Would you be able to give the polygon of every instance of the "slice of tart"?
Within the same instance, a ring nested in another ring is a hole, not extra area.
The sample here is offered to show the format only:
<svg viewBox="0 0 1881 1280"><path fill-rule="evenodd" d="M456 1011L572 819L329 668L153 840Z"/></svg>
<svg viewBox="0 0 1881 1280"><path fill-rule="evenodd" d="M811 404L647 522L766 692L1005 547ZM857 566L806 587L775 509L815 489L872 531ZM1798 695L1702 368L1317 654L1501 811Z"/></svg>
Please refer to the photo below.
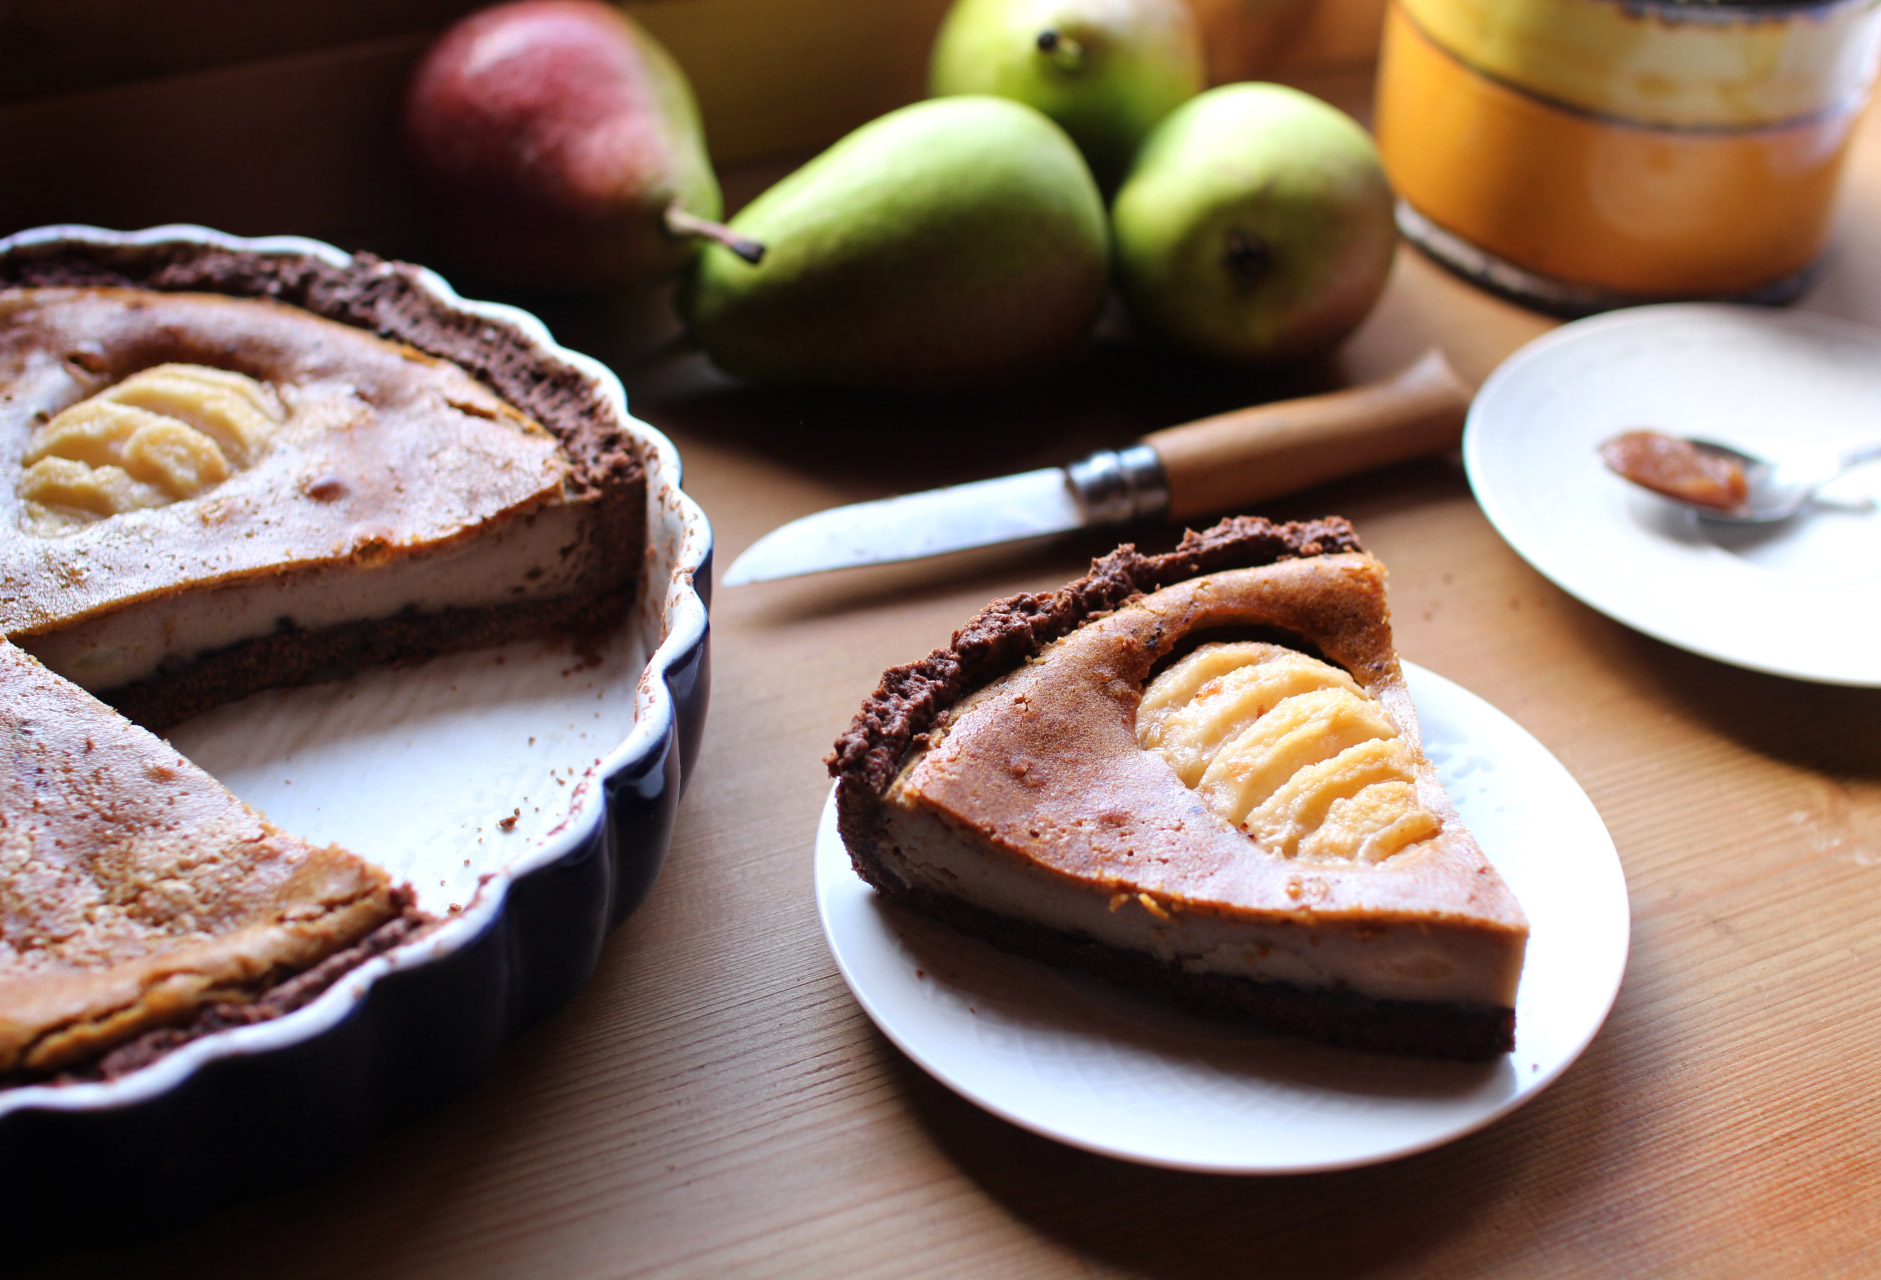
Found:
<svg viewBox="0 0 1881 1280"><path fill-rule="evenodd" d="M184 1037L207 1016L227 1026L253 1006L258 1014L284 1011L280 984L350 950L358 959L409 934L415 926L407 892L393 887L384 872L337 847L317 848L277 829L163 742L0 639L0 878L0 1078L18 1080L66 1070L163 1031L150 1056ZM321 987L339 975L328 966ZM293 998L311 998L304 982Z"/></svg>
<svg viewBox="0 0 1881 1280"><path fill-rule="evenodd" d="M646 516L644 474L621 424L540 359L532 372L496 325L466 335L420 307L385 308L379 334L273 300L113 286L29 285L0 291L0 632L141 722L159 727L257 689L546 632L600 633L627 611L638 579ZM324 294L304 293L351 320L343 273ZM417 345L420 341L483 366L472 371Z"/></svg>
<svg viewBox="0 0 1881 1280"><path fill-rule="evenodd" d="M1276 1026L1359 1049L1485 1060L1512 1048L1515 997L1528 930L1521 909L1467 831L1433 773L1392 647L1382 571L1341 520L1279 526L1241 518L1188 538L1170 555L1144 556L1125 546L1061 591L995 602L925 660L889 671L833 754L841 831L859 874L886 896L1021 954L1251 1014Z"/></svg>

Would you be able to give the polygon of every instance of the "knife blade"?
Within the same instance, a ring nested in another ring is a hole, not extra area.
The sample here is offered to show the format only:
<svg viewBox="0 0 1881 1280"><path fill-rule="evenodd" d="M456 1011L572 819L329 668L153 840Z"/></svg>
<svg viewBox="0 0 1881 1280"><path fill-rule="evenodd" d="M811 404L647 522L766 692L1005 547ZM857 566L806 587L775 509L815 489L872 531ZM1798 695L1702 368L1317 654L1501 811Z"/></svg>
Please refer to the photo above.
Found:
<svg viewBox="0 0 1881 1280"><path fill-rule="evenodd" d="M1257 406L1161 430L1120 451L1103 451L1067 465L829 509L785 524L760 538L731 565L722 580L727 587L830 570L918 559L1000 543L1162 516L1178 520L1224 512L1354 473L1453 447L1459 442L1471 395L1439 352L1433 351L1388 379L1328 394Z"/></svg>
<svg viewBox="0 0 1881 1280"><path fill-rule="evenodd" d="M734 562L723 579L729 585L788 577L810 572L914 559L1080 528L1086 521L1062 467L1052 467L1000 478L829 509L789 523L759 539ZM899 531L899 537L886 548L881 541L883 529Z"/></svg>

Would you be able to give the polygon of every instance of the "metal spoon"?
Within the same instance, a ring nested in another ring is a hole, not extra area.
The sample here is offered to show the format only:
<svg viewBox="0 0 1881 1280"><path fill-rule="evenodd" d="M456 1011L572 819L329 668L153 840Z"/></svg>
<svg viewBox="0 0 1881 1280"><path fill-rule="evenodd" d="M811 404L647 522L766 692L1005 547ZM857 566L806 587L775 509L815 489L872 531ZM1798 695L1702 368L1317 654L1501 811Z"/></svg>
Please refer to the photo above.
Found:
<svg viewBox="0 0 1881 1280"><path fill-rule="evenodd" d="M1601 446L1603 459L1612 471L1668 500L1691 510L1703 518L1732 523L1756 524L1782 521L1795 515L1819 489L1855 466L1881 458L1881 441L1836 455L1815 455L1772 461L1717 442L1698 438L1660 436L1661 441L1690 445L1698 454L1735 464L1741 471L1745 489L1743 499L1729 506L1695 500L1646 481L1622 468L1609 448L1626 437L1616 437Z"/></svg>

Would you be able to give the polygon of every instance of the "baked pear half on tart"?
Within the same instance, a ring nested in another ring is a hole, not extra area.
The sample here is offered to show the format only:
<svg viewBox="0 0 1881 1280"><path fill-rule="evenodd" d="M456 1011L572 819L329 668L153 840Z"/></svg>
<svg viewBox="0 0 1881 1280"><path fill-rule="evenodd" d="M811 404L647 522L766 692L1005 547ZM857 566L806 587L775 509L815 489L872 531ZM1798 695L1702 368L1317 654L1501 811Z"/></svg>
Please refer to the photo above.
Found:
<svg viewBox="0 0 1881 1280"><path fill-rule="evenodd" d="M1146 556L1125 545L1059 591L995 601L924 660L889 670L832 754L841 832L858 873L886 897L1020 954L1251 1015L1273 1026L1355 1049L1487 1061L1510 1050L1528 924L1516 900L1463 825L1425 754L1391 639L1383 570L1342 519L1280 525L1240 517L1186 538L1171 554Z"/></svg>

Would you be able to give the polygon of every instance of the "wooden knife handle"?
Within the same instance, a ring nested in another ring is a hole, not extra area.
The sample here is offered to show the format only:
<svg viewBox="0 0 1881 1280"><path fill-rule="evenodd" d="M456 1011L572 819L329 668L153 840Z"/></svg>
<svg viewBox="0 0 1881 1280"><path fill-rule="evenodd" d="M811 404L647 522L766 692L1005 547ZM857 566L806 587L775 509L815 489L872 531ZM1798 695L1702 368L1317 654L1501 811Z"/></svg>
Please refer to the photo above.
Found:
<svg viewBox="0 0 1881 1280"><path fill-rule="evenodd" d="M1224 513L1346 475L1443 450L1458 444L1472 394L1434 348L1408 368L1385 380L1332 393L1229 412L1151 433L1142 439L1160 457L1170 498L1168 513L1173 520Z"/></svg>

